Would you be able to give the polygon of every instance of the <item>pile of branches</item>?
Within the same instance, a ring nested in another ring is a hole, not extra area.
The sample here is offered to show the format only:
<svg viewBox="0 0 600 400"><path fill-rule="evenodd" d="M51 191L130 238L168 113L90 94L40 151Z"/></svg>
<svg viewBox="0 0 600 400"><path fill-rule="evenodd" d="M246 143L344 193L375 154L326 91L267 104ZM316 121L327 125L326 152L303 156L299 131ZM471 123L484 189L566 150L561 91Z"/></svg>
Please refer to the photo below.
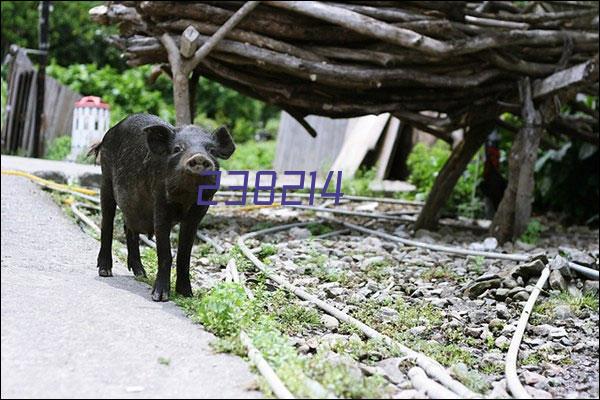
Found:
<svg viewBox="0 0 600 400"><path fill-rule="evenodd" d="M569 102L578 91L597 95L598 35L598 3L579 1L508 2L504 1L467 2L402 1L354 1L343 3L308 1L263 1L244 18L194 68L194 72L219 82L242 93L278 106L300 120L309 114L337 117L348 117L389 112L404 121L450 142L452 130L495 120L504 111L520 112L518 81L527 76L532 80L534 101L569 89ZM90 11L95 22L119 25L121 36L111 38L123 51L129 65L163 64L163 71L171 73L168 53L161 38L167 33L181 50L190 45L201 46L246 2L241 1L165 2L107 2ZM597 123L597 112L580 105L587 117L575 134L585 140L597 143L599 139L587 130L590 119ZM573 134L564 128L564 121L548 120L555 132ZM181 51L183 58L194 55Z"/></svg>

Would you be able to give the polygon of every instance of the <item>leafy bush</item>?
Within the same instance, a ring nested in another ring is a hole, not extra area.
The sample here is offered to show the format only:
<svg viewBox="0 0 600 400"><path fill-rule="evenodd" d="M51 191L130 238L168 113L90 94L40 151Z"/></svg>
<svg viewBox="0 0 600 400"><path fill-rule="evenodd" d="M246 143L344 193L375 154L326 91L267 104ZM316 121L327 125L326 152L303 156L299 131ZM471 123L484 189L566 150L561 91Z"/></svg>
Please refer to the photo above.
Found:
<svg viewBox="0 0 600 400"><path fill-rule="evenodd" d="M250 302L242 286L236 283L220 283L214 287L210 291L200 302L197 314L200 322L216 334L220 336L226 336L239 333L240 329L246 324L252 314L250 307Z"/></svg>
<svg viewBox="0 0 600 400"><path fill-rule="evenodd" d="M121 72L110 66L99 68L93 64L75 64L68 67L62 67L53 61L48 67L48 74L82 95L93 95L101 97L103 101L111 105L111 124L114 124L130 114L143 112L157 115L170 122L174 122L174 108L165 99L172 101L170 96L166 96L170 83L166 77L161 76L153 86L147 85L145 78L150 72L150 66L145 66Z"/></svg>
<svg viewBox="0 0 600 400"><path fill-rule="evenodd" d="M67 135L57 137L50 142L46 148L46 152L44 158L52 160L64 160L71 151L71 137Z"/></svg>
<svg viewBox="0 0 600 400"><path fill-rule="evenodd" d="M525 231L518 239L524 242L530 244L536 244L540 238L540 234L547 229L536 219L532 219L528 224Z"/></svg>
<svg viewBox="0 0 600 400"><path fill-rule="evenodd" d="M221 163L221 167L226 170L250 170L254 171L271 169L275 153L275 149L276 145L275 141L257 142L253 141L249 141L241 144L236 144L236 150L233 155L229 160L223 160Z"/></svg>
<svg viewBox="0 0 600 400"><path fill-rule="evenodd" d="M346 178L342 180L342 192L344 195L367 196L372 196L376 194L369 187L370 183L375 179L376 171L374 168L370 169L360 168L356 173L353 178ZM329 187L334 188L335 182L332 180ZM332 192L332 189L328 190Z"/></svg>

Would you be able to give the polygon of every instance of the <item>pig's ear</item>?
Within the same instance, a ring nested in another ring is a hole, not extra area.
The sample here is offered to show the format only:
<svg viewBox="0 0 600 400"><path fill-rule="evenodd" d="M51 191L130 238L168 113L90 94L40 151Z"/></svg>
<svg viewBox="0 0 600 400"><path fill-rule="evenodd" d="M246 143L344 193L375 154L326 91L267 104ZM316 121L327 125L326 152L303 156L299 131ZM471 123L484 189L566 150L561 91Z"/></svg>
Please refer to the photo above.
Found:
<svg viewBox="0 0 600 400"><path fill-rule="evenodd" d="M217 145L215 151L215 155L219 158L224 159L228 159L232 155L235 150L235 145L231 136L229 132L224 125L213 132L214 137Z"/></svg>
<svg viewBox="0 0 600 400"><path fill-rule="evenodd" d="M164 125L151 125L144 128L143 131L146 135L147 144L151 152L158 155L161 155L169 153L170 145L174 135L174 132L168 127Z"/></svg>

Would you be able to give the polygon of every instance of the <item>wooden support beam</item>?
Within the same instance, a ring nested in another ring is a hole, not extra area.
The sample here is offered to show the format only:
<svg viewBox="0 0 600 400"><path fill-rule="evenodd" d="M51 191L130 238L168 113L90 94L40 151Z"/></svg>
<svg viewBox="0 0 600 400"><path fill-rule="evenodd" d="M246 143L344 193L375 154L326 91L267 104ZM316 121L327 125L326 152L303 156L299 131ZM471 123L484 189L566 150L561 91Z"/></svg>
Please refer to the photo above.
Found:
<svg viewBox="0 0 600 400"><path fill-rule="evenodd" d="M459 143L454 149L449 159L439 173L429 194L426 202L415 224L414 229L432 229L436 227L440 211L450 196L458 180L473 157L482 145L493 127L493 123L486 123L471 128L464 136L464 140Z"/></svg>
<svg viewBox="0 0 600 400"><path fill-rule="evenodd" d="M542 132L542 120L540 112L536 109L533 102L532 89L529 78L524 78L518 83L523 105L522 110L523 127L519 131L513 143L510 154L509 163L508 184L501 202L495 215L490 229L492 234L501 243L517 238L524 232L530 219L533 200L534 182L534 171L537 154Z"/></svg>

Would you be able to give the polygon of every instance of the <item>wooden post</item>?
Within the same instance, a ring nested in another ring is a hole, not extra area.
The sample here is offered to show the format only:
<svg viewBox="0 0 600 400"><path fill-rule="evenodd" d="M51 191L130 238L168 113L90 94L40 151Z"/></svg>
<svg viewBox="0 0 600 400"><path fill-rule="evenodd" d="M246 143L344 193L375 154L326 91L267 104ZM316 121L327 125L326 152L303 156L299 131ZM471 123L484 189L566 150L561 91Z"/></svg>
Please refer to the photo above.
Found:
<svg viewBox="0 0 600 400"><path fill-rule="evenodd" d="M198 65L231 30L248 14L260 3L257 1L248 1L238 10L214 33L212 37L203 44L200 48L196 50L197 44L193 41L200 35L194 27L188 27L185 31L181 38L180 48L178 48L174 40L168 33L164 33L161 37L161 41L166 50L171 68L172 73L174 104L176 111L176 125L192 124L193 119L191 102L196 100L190 96L190 84L196 84L197 80L187 78L189 74L196 69Z"/></svg>
<svg viewBox="0 0 600 400"><path fill-rule="evenodd" d="M453 150L450 157L439 173L429 194L426 202L415 224L414 230L423 229L432 229L436 227L440 211L450 196L458 180L475 154L483 144L487 136L493 127L492 122L470 127L469 131L464 135L464 140L459 143Z"/></svg>
<svg viewBox="0 0 600 400"><path fill-rule="evenodd" d="M34 157L41 157L41 139L43 134L44 120L44 108L45 86L46 69L49 45L48 40L49 16L50 8L49 1L41 1L39 7L39 48L40 52L39 63L39 67L37 75L36 113L35 118L35 128L33 136L32 151L31 155Z"/></svg>
<svg viewBox="0 0 600 400"><path fill-rule="evenodd" d="M542 131L542 119L539 111L535 108L532 97L532 90L529 78L524 78L518 83L522 102L522 114L523 126L519 131L512 145L509 160L508 185L494 218L491 228L491 234L497 238L500 243L517 238L524 232L530 219L534 192L534 169Z"/></svg>

